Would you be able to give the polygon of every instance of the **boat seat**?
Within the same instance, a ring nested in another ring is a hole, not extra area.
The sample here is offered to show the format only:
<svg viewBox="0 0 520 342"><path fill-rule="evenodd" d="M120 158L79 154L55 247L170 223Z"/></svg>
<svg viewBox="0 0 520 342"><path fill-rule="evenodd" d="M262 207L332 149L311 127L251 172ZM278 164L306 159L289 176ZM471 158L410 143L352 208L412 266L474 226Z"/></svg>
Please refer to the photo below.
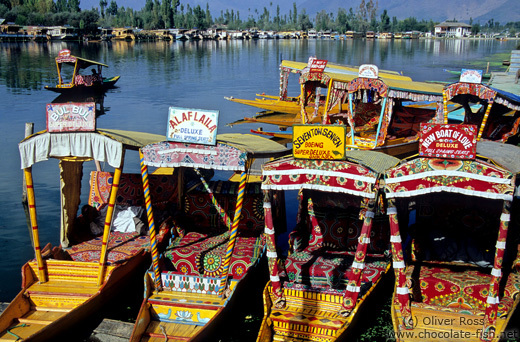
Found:
<svg viewBox="0 0 520 342"><path fill-rule="evenodd" d="M177 234L164 253L167 268L172 271L187 275L211 277L220 275L222 264L227 248L229 234L226 226L223 222L214 206L208 193L203 188L198 187L184 195L184 211L179 218L175 218ZM257 262L263 249L264 241L262 237L264 224L263 211L263 195L258 184L250 183L246 188L236 240L230 265L229 276L235 279L241 279L248 269ZM232 221L234 213L238 183L225 181L209 182L209 185L219 204L227 213Z"/></svg>
<svg viewBox="0 0 520 342"><path fill-rule="evenodd" d="M305 234L300 230L293 231L290 236L290 246L294 247L292 253L286 258L285 265L286 276L289 282L306 285L315 288L328 288L344 290L349 276L349 271L353 261L362 227L363 222L358 218L359 208L342 209L337 207L319 207L321 199L317 198L314 202L314 214L320 227L319 233L310 227L310 220L308 220L306 231L310 231L310 235L307 240L300 238ZM389 261L385 254L389 247L389 235L388 220L383 217L373 219L373 224L365 262L365 266L362 278L362 283L375 282L385 271Z"/></svg>
<svg viewBox="0 0 520 342"><path fill-rule="evenodd" d="M441 306L446 308L476 310L485 310L489 287L492 277L490 274L486 274L475 268L471 269L436 265L420 265L422 266L409 265L406 269L407 280L413 294L413 301L425 303L424 304ZM418 275L414 275L415 267L420 268Z"/></svg>

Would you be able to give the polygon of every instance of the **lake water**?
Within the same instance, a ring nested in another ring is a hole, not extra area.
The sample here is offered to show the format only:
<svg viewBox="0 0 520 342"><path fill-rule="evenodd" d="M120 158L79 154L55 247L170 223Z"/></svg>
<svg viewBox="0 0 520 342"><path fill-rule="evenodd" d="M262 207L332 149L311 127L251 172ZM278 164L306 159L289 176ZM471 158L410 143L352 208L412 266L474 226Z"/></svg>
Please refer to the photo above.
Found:
<svg viewBox="0 0 520 342"><path fill-rule="evenodd" d="M235 132L247 133L259 124L247 124L230 127L225 125L246 116L252 116L256 109L225 100L224 96L253 99L256 93L278 94L280 59L287 59L305 62L311 56L342 64L358 65L366 63L376 64L381 69L400 71L418 81L457 81L443 69L458 70L468 68L486 69L488 61L492 61L490 71L506 70L500 64L520 42L516 41L478 40L405 40L383 41L282 40L173 42L53 43L0 43L0 139L2 150L0 174L0 274L4 280L0 282L0 301L9 302L21 288L21 266L30 258L34 257L22 203L22 174L17 144L24 138L24 123L33 122L35 131L45 130L45 105L56 99L56 94L43 89L44 85L56 84L56 68L54 60L60 50L67 48L75 55L105 63L111 66L104 71L105 76L121 75L117 88L109 91L104 99L105 114L99 117L97 126L101 128L113 128L165 134L167 112L169 106L216 110L220 111L219 133ZM54 160L33 166L41 244L58 244L59 204L59 182L58 163ZM139 172L138 163L126 163L126 172ZM82 201L86 202L86 194L82 194Z"/></svg>

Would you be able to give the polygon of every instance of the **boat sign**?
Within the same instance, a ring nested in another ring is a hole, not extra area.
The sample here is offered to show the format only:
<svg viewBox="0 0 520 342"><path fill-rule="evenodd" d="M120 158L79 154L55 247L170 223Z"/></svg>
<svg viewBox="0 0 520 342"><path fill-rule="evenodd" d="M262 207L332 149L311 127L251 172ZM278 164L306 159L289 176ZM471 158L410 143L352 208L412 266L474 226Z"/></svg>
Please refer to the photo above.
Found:
<svg viewBox="0 0 520 342"><path fill-rule="evenodd" d="M52 103L46 105L47 123L47 132L82 132L95 131L96 127L95 108L95 102L88 102L86 103Z"/></svg>
<svg viewBox="0 0 520 342"><path fill-rule="evenodd" d="M305 159L316 159L337 160L341 160L345 159L345 146L346 126L342 125L293 125L293 140L292 142L294 158Z"/></svg>
<svg viewBox="0 0 520 342"><path fill-rule="evenodd" d="M419 152L419 156L428 157L452 159L475 159L476 153L477 129L477 125L467 125L437 124L421 123L420 129Z"/></svg>
<svg viewBox="0 0 520 342"><path fill-rule="evenodd" d="M461 69L460 80L460 82L471 83L475 83L480 84L482 81L483 71L481 70Z"/></svg>
<svg viewBox="0 0 520 342"><path fill-rule="evenodd" d="M359 77L377 79L378 77L378 68L376 65L368 64L364 64L359 67L358 71L358 75Z"/></svg>
<svg viewBox="0 0 520 342"><path fill-rule="evenodd" d="M314 57L310 57L308 61L308 66L310 74L311 73L323 73L326 67L328 61L326 60L317 59Z"/></svg>
<svg viewBox="0 0 520 342"><path fill-rule="evenodd" d="M170 107L169 110L167 134L167 140L176 142L191 143L209 145L215 145L216 141L219 111L211 110L193 109Z"/></svg>

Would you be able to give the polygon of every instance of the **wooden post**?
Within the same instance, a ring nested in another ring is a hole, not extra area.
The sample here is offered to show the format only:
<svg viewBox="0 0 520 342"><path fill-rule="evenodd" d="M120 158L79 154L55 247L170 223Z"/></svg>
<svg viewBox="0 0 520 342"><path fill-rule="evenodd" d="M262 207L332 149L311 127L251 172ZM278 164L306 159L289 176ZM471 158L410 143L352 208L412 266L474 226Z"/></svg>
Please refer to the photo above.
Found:
<svg viewBox="0 0 520 342"><path fill-rule="evenodd" d="M32 226L31 222L29 209L27 195L27 189L25 176L23 177L22 194L22 203L25 212L27 225L29 230L29 234L33 248L34 248L34 241L32 231ZM27 137L33 134L34 128L34 123L26 123L25 126L25 135L23 136Z"/></svg>
<svg viewBox="0 0 520 342"><path fill-rule="evenodd" d="M113 179L107 211L105 220L103 236L102 243L102 247L100 255L99 266L99 270L97 282L97 285L100 286L103 284L106 271L106 264L108 244L108 240L110 232L113 214L114 213L116 198L119 186L119 183L122 171L122 167L115 169Z"/></svg>
<svg viewBox="0 0 520 342"><path fill-rule="evenodd" d="M24 174L26 182L28 203L31 224L32 228L31 230L34 243L34 249L38 267L38 276L40 282L46 282L47 280L45 269L45 267L42 256L41 251L39 239L39 234L37 220L35 201L33 182L31 168L24 169Z"/></svg>

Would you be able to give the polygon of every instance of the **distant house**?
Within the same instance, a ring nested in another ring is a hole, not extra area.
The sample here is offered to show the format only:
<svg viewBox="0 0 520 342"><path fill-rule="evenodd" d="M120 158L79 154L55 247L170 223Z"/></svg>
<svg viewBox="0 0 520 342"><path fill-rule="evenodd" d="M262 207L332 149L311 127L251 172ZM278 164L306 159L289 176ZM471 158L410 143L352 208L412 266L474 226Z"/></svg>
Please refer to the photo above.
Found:
<svg viewBox="0 0 520 342"><path fill-rule="evenodd" d="M435 37L468 37L471 33L471 25L463 23L455 22L443 22L435 26Z"/></svg>

